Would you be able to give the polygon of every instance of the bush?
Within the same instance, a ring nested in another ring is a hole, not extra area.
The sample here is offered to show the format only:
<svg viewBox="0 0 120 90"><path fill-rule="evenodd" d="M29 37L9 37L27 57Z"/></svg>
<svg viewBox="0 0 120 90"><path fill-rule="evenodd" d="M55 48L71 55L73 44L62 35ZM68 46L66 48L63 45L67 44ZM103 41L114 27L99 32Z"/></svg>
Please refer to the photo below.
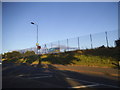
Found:
<svg viewBox="0 0 120 90"><path fill-rule="evenodd" d="M13 51L11 52L5 53L4 56L6 59L19 58L23 55L19 52L17 51Z"/></svg>
<svg viewBox="0 0 120 90"><path fill-rule="evenodd" d="M48 62L54 64L64 64L62 65L68 64L83 65L92 66L111 67L116 67L119 65L117 64L120 57L119 58L120 52L119 53L120 48L119 47L115 48L107 48L101 47L99 48L94 49L80 50L74 51L63 53L59 53L55 55L53 54L49 54L45 56L42 60L43 61Z"/></svg>
<svg viewBox="0 0 120 90"><path fill-rule="evenodd" d="M41 58L37 55L32 55L24 57L24 61L25 60L27 64L31 64L36 61L40 59Z"/></svg>
<svg viewBox="0 0 120 90"><path fill-rule="evenodd" d="M35 52L33 51L26 51L24 54L25 58L27 56L35 55Z"/></svg>

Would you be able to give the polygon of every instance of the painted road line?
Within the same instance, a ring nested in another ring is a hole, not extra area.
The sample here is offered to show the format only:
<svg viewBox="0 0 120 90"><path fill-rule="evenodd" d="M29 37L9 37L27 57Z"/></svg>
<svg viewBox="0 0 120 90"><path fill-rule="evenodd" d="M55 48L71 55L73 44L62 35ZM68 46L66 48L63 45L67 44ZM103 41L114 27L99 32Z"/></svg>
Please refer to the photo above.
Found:
<svg viewBox="0 0 120 90"><path fill-rule="evenodd" d="M52 75L50 74L32 74L32 76L41 75Z"/></svg>
<svg viewBox="0 0 120 90"><path fill-rule="evenodd" d="M17 76L20 77L25 76L21 74L19 75Z"/></svg>
<svg viewBox="0 0 120 90"><path fill-rule="evenodd" d="M86 85L80 86L68 87L69 88L85 88L90 87L99 86L99 84L95 84L93 85Z"/></svg>
<svg viewBox="0 0 120 90"><path fill-rule="evenodd" d="M103 84L98 83L94 82L87 81L83 80L81 80L70 78L65 78L68 79L72 79L78 81L84 82L87 83L91 83L97 85L101 85L111 87L116 88L120 88L120 87L111 85Z"/></svg>
<svg viewBox="0 0 120 90"><path fill-rule="evenodd" d="M54 77L52 76L42 76L40 77L30 77L27 79L32 79L43 78Z"/></svg>
<svg viewBox="0 0 120 90"><path fill-rule="evenodd" d="M98 83L87 81L81 80L70 78L65 78L68 79L72 79L78 81L84 82L87 83L98 84Z"/></svg>
<svg viewBox="0 0 120 90"><path fill-rule="evenodd" d="M32 76L44 75L51 75L49 74L32 74ZM18 74L18 77L29 76L31 75L24 75L20 74L19 76Z"/></svg>
<svg viewBox="0 0 120 90"><path fill-rule="evenodd" d="M120 87L111 85L102 84L98 84L101 85L106 86L114 88L120 88Z"/></svg>

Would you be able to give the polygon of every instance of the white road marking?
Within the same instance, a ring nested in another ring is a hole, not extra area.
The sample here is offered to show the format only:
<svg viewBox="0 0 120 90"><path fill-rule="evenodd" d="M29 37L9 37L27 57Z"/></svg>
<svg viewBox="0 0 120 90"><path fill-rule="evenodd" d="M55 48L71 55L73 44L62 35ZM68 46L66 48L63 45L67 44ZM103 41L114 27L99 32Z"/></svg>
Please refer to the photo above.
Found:
<svg viewBox="0 0 120 90"><path fill-rule="evenodd" d="M43 78L54 77L52 75L48 74L36 74L32 76L27 75L23 75L21 74L16 77L20 77L27 76L29 78L27 79L32 79ZM43 76L34 76L36 75L45 75Z"/></svg>
<svg viewBox="0 0 120 90"><path fill-rule="evenodd" d="M70 78L65 78L67 79L71 79L83 82L87 83L98 84L98 83L87 81L81 80Z"/></svg>
<svg viewBox="0 0 120 90"><path fill-rule="evenodd" d="M20 74L22 75L17 75L20 77L25 75Z"/></svg>
<svg viewBox="0 0 120 90"><path fill-rule="evenodd" d="M102 84L94 82L87 81L81 80L70 78L65 78L68 79L72 79L78 81L89 83L91 83L95 85L101 85L111 87L116 88L120 88L120 87L111 85Z"/></svg>
<svg viewBox="0 0 120 90"><path fill-rule="evenodd" d="M85 88L89 87L100 86L97 84L93 85L86 85L80 86L68 87L69 88Z"/></svg>
<svg viewBox="0 0 120 90"><path fill-rule="evenodd" d="M50 74L32 74L32 76L41 75L52 75ZM21 76L31 76L29 75L23 75L21 74L17 76L23 77Z"/></svg>
<svg viewBox="0 0 120 90"><path fill-rule="evenodd" d="M54 77L50 75L49 76L45 76L37 77L29 77L29 79L32 79L43 78Z"/></svg>
<svg viewBox="0 0 120 90"><path fill-rule="evenodd" d="M35 75L52 75L50 74L32 74Z"/></svg>
<svg viewBox="0 0 120 90"><path fill-rule="evenodd" d="M98 84L101 85L106 86L114 88L120 88L120 87L111 85L102 84Z"/></svg>

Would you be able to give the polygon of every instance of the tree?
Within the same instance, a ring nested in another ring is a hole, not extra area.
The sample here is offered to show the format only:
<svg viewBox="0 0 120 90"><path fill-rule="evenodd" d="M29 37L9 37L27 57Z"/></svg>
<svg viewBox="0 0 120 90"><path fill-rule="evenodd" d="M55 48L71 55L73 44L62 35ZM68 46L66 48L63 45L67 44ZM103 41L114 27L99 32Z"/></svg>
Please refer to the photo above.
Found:
<svg viewBox="0 0 120 90"><path fill-rule="evenodd" d="M24 54L24 56L28 56L35 55L35 52L33 51L26 51Z"/></svg>
<svg viewBox="0 0 120 90"><path fill-rule="evenodd" d="M5 56L5 58L10 59L14 58L18 58L22 56L20 52L16 51L11 51L13 52L9 52L4 54Z"/></svg>

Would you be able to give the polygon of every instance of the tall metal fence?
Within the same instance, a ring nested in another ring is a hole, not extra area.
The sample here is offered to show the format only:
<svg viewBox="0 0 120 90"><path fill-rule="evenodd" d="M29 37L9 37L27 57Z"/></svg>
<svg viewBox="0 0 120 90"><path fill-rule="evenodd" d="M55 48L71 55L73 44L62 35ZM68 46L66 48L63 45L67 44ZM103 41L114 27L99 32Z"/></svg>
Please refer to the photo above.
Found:
<svg viewBox="0 0 120 90"><path fill-rule="evenodd" d="M41 45L42 48L41 48L40 52L41 54L45 53L49 53L49 49L52 48L60 48L60 52L69 51L77 50L92 49L100 47L104 45L106 47L115 47L115 40L119 39L118 38L118 31L108 31L99 33L93 34L91 34L83 36L76 37L74 38L70 38L63 40L59 40L54 42L48 43ZM33 48L29 48L29 50L32 50L36 52L37 51L35 47Z"/></svg>

